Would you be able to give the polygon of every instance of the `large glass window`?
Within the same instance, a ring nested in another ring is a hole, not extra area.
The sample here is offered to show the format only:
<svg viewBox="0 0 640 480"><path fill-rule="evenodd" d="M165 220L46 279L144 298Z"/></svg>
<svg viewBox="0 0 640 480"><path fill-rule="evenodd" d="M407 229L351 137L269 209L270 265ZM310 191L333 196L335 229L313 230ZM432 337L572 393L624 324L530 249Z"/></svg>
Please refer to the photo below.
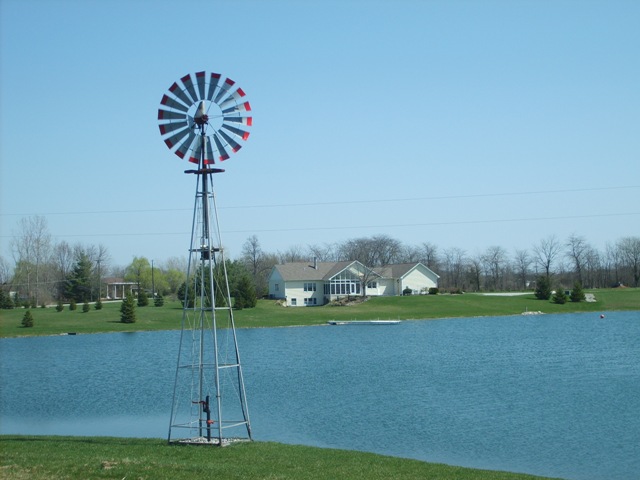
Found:
<svg viewBox="0 0 640 480"><path fill-rule="evenodd" d="M305 282L304 285L304 290L305 292L309 291L314 292L316 291L316 283L314 283L308 282L310 283Z"/></svg>

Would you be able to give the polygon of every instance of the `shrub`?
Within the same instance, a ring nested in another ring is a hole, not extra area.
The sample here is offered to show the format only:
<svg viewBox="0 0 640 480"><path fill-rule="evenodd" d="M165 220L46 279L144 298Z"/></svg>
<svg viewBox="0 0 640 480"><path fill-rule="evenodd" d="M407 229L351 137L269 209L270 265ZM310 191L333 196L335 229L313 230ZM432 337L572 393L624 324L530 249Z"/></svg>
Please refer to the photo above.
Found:
<svg viewBox="0 0 640 480"><path fill-rule="evenodd" d="M162 307L164 304L164 297L159 292L154 300L154 306L157 307Z"/></svg>
<svg viewBox="0 0 640 480"><path fill-rule="evenodd" d="M411 295L412 295L412 289L408 287L407 286L404 290L403 288L402 294L406 296Z"/></svg>
<svg viewBox="0 0 640 480"><path fill-rule="evenodd" d="M62 300L59 300L55 308L57 312L60 312L64 310L64 306L63 305Z"/></svg>
<svg viewBox="0 0 640 480"><path fill-rule="evenodd" d="M432 287L428 289L428 294L431 295L437 295L439 293L439 289L435 287Z"/></svg>
<svg viewBox="0 0 640 480"><path fill-rule="evenodd" d="M103 305L100 298L98 298L94 305L94 308L97 310L101 310L103 307Z"/></svg>
<svg viewBox="0 0 640 480"><path fill-rule="evenodd" d="M75 299L71 299L71 300L69 304L69 310L71 311L75 311L77 309L77 305Z"/></svg>
<svg viewBox="0 0 640 480"><path fill-rule="evenodd" d="M584 299L586 298L581 285L580 282L576 282L570 294L570 301L573 302L578 302L586 300Z"/></svg>
<svg viewBox="0 0 640 480"><path fill-rule="evenodd" d="M149 302L149 300L147 294L143 291L139 291L138 293L137 306L140 307L148 306Z"/></svg>
<svg viewBox="0 0 640 480"><path fill-rule="evenodd" d="M553 302L557 304L565 304L567 300L567 296L564 290L560 287L559 286L556 290L555 294L553 296Z"/></svg>
<svg viewBox="0 0 640 480"><path fill-rule="evenodd" d="M89 312L90 308L88 301L83 303L82 312L84 313Z"/></svg>
<svg viewBox="0 0 640 480"><path fill-rule="evenodd" d="M34 326L34 320L30 309L28 309L25 313L22 320L22 326L26 328L30 328Z"/></svg>

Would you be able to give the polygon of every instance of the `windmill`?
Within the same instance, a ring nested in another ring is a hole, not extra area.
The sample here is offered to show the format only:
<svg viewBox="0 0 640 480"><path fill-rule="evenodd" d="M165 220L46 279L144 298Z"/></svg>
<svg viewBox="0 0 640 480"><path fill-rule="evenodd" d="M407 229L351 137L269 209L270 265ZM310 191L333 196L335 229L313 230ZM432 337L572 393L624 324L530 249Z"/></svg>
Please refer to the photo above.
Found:
<svg viewBox="0 0 640 480"><path fill-rule="evenodd" d="M194 164L195 168L184 171L197 177L187 276L184 290L182 324L175 378L168 439L169 443L200 443L224 446L234 442L251 440L251 429L224 254L220 234L216 201L213 185L213 174L225 171L212 166L218 161L224 161L241 148L240 142L247 140L252 123L251 108L243 90L235 85L234 81L217 73L202 72L186 75L172 85L162 98L158 113L159 129L165 143L177 156Z"/></svg>

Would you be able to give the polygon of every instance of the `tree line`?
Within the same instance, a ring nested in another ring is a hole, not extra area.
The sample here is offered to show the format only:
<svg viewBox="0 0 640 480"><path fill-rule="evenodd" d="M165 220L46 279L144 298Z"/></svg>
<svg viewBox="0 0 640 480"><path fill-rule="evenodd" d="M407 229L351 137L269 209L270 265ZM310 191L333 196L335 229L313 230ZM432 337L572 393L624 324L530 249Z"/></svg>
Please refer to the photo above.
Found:
<svg viewBox="0 0 640 480"><path fill-rule="evenodd" d="M529 247L510 252L502 246L491 246L474 253L454 246L442 247L428 240L417 245L407 245L388 235L381 234L322 245L291 246L282 251L270 252L263 250L256 235L250 236L243 244L240 257L226 262L231 291L237 295L261 297L268 295L268 277L275 264L302 261L358 261L369 267L378 267L390 264L421 262L440 276L439 285L441 291L504 291L533 289L535 281L542 276L558 286L569 288L577 282L585 288L602 288L622 285L638 287L640 282L640 236L628 236L607 244L604 250L598 250L583 236L574 233L564 240L551 236L541 239ZM137 285L136 290L176 296L185 282L188 263L186 258L173 257L157 265L143 257L136 257L126 267L112 266L107 248L102 245L71 245L64 241L53 243L44 216L22 218L11 245L14 262L13 268L6 259L0 257L0 279L2 298L11 290L21 300L37 306L71 299L79 303L96 300L106 295L104 281L108 276L122 278Z"/></svg>
<svg viewBox="0 0 640 480"><path fill-rule="evenodd" d="M472 253L457 247L440 247L428 240L418 245L407 245L385 234L361 237L331 244L288 247L285 251L273 253L263 251L257 236L249 237L243 246L241 260L253 277L258 295L266 295L268 291L268 277L273 266L280 263L304 261L345 261L356 260L369 267L378 267L391 264L421 262L440 276L439 285L441 291L510 291L534 289L536 280L542 276L558 287L569 288L578 283L585 288L604 288L624 285L638 287L640 282L640 236L622 237L601 251L592 246L585 237L574 234L563 240L553 235L542 239L527 249L517 249L511 252L500 246L490 246L481 251Z"/></svg>

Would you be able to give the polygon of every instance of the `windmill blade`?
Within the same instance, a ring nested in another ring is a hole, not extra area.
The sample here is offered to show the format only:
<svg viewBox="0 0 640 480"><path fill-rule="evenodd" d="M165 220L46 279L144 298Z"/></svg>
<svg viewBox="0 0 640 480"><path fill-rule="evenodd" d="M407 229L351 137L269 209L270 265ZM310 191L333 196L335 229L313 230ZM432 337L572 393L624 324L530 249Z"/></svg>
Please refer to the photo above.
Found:
<svg viewBox="0 0 640 480"><path fill-rule="evenodd" d="M209 87L207 94L207 100L211 101L218 83L221 77L221 75L217 73L211 73Z"/></svg>
<svg viewBox="0 0 640 480"><path fill-rule="evenodd" d="M192 103L196 103L199 99L197 95L190 75L189 74L181 78L181 80L183 84L186 88L192 99Z"/></svg>
<svg viewBox="0 0 640 480"><path fill-rule="evenodd" d="M199 98L201 100L205 98L206 76L206 72L202 71L203 72L196 72L196 82L198 86Z"/></svg>
<svg viewBox="0 0 640 480"><path fill-rule="evenodd" d="M220 154L219 158L222 162L223 161L229 158L229 155L226 150L222 143L218 137L214 132L213 137L217 149Z"/></svg>
<svg viewBox="0 0 640 480"><path fill-rule="evenodd" d="M190 162L196 164L200 164L200 159L202 155L203 145L203 137L199 134L192 145L190 149L192 151L188 160Z"/></svg>
<svg viewBox="0 0 640 480"><path fill-rule="evenodd" d="M219 133L222 138L231 146L234 153L238 151L241 147L242 148L240 144L238 143L230 136L225 132L221 130L220 130L216 133Z"/></svg>
<svg viewBox="0 0 640 480"><path fill-rule="evenodd" d="M236 103L242 99L245 95L244 91L240 88L238 88L238 89L234 91L219 105L221 109L225 108L229 105Z"/></svg>
<svg viewBox="0 0 640 480"><path fill-rule="evenodd" d="M252 126L252 117L224 117L223 121L227 121L241 124L249 126Z"/></svg>
<svg viewBox="0 0 640 480"><path fill-rule="evenodd" d="M248 138L250 133L247 131L245 131L233 126L227 125L224 122L221 127L233 133L239 137L246 141Z"/></svg>
<svg viewBox="0 0 640 480"><path fill-rule="evenodd" d="M242 103L223 110L222 111L223 114L239 112L244 111L251 111L251 107L249 101Z"/></svg>
<svg viewBox="0 0 640 480"><path fill-rule="evenodd" d="M159 109L158 112L158 120L184 120L186 117L185 113L181 113L167 110Z"/></svg>
<svg viewBox="0 0 640 480"><path fill-rule="evenodd" d="M180 129L186 128L188 125L186 121L181 121L183 122L176 122L163 124L159 125L159 128L162 135L164 135Z"/></svg>
<svg viewBox="0 0 640 480"><path fill-rule="evenodd" d="M177 83L178 82L174 82L172 86L169 89L170 92L179 99L187 106L191 104L192 102Z"/></svg>
<svg viewBox="0 0 640 480"><path fill-rule="evenodd" d="M170 97L165 94L161 100L161 104L173 109L181 111L186 113L188 111L188 107Z"/></svg>
<svg viewBox="0 0 640 480"><path fill-rule="evenodd" d="M186 139L175 152L180 158L185 158L186 153L187 153L191 146L193 142L196 138L196 134L190 131L189 131Z"/></svg>
<svg viewBox="0 0 640 480"><path fill-rule="evenodd" d="M215 159L212 146L212 142L207 139L205 152L204 163L206 165L214 164L215 163Z"/></svg>
<svg viewBox="0 0 640 480"><path fill-rule="evenodd" d="M188 137L191 133L190 131L186 130L182 130L178 132L171 135L164 140L168 147L171 149L177 145L184 139Z"/></svg>
<svg viewBox="0 0 640 480"><path fill-rule="evenodd" d="M218 104L223 96L227 93L228 93L235 83L234 81L228 78L224 80L224 82L214 100L215 103Z"/></svg>

